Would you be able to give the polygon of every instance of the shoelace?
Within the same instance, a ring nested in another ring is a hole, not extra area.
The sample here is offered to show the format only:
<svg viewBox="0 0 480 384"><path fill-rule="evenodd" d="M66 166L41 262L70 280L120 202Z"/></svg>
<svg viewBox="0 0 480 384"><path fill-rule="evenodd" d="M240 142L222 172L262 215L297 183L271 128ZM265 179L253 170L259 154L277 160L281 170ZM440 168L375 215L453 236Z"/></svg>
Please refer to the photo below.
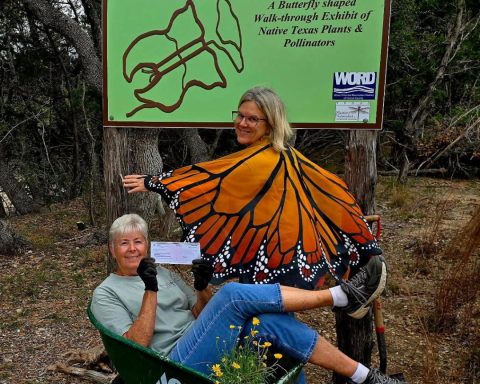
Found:
<svg viewBox="0 0 480 384"><path fill-rule="evenodd" d="M403 382L393 378L391 378L382 374L381 376L378 371L375 371L373 374L372 378L376 381L373 382L376 384L402 384Z"/></svg>
<svg viewBox="0 0 480 384"><path fill-rule="evenodd" d="M349 291L356 301L360 303L365 303L368 299L361 290L360 291L357 287L361 280L366 281L367 275L366 267L364 267L360 269L358 273L353 276L351 280L342 282L344 285L348 286Z"/></svg>

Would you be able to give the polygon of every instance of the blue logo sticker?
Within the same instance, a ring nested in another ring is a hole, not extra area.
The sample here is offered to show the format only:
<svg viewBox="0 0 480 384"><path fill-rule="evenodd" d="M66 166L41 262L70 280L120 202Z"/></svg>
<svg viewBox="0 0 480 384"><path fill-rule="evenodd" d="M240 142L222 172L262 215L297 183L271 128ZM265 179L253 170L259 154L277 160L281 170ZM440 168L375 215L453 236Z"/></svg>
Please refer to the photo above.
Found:
<svg viewBox="0 0 480 384"><path fill-rule="evenodd" d="M377 72L335 72L333 76L333 93L332 98L335 100L371 100L375 99Z"/></svg>

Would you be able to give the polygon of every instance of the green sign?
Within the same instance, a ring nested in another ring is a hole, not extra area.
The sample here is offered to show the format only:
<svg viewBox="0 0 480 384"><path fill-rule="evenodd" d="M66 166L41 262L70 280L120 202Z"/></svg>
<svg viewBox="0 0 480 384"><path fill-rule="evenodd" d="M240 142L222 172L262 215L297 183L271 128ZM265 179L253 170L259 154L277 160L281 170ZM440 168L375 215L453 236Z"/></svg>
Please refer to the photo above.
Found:
<svg viewBox="0 0 480 384"><path fill-rule="evenodd" d="M326 0L320 1L256 0L104 0L104 126L172 127L232 127L231 111L237 109L237 102L245 90L258 85L273 88L286 104L290 121L296 128L324 128L381 129L385 83L390 5L390 0Z"/></svg>

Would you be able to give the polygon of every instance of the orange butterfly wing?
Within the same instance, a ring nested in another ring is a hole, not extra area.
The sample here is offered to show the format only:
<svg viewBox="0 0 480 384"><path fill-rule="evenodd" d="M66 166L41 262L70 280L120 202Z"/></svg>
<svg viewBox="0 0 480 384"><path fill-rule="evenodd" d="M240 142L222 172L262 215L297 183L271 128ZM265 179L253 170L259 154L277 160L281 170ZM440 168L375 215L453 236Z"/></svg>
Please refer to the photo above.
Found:
<svg viewBox="0 0 480 384"><path fill-rule="evenodd" d="M278 282L312 289L328 270L338 279L346 273L350 265L360 265L362 255L379 252L374 239L355 201L342 180L314 164L294 149L278 153L269 145L257 145L219 159L182 168L157 176L147 177L146 187L162 194L176 214L183 228L186 241L199 242L203 257L211 261L215 268L215 277L223 279L239 276L243 282L264 283Z"/></svg>

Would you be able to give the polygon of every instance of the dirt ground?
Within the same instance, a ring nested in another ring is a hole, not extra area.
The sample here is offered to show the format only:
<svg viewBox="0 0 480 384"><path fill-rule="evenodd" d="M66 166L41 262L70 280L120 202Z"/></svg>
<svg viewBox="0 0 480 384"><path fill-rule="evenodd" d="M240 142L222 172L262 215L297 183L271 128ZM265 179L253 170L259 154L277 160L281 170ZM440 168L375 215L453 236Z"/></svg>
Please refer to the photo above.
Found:
<svg viewBox="0 0 480 384"><path fill-rule="evenodd" d="M455 181L421 178L411 179L405 188L397 186L392 178L381 178L377 190L377 212L382 215L383 231L381 242L389 267L389 279L383 300L387 328L388 368L389 373L403 372L411 383L446 383L471 384L480 382L478 333L480 322L480 310L477 279L469 287L474 289L476 300L470 304L475 310L458 309L459 318L455 328L447 332L432 331L428 321L434 310L434 294L451 261L442 256L451 238L458 234L480 204L480 181ZM100 237L94 236L95 228L78 231L76 221L88 221L84 201L77 200L66 205L56 205L40 214L12 218L10 222L13 228L28 240L30 245L24 253L14 257L0 255L0 384L15 383L88 383L85 379L47 370L51 364L65 361L65 352L86 349L99 343L99 337L88 321L85 310L93 289L105 276L105 264L106 246ZM326 338L335 343L334 317L330 310L324 309L300 314L301 319L319 330ZM310 383L329 383L330 373L309 365L306 369ZM373 366L379 363L374 347ZM475 259L478 264L478 249ZM469 334L476 337L464 337Z"/></svg>

